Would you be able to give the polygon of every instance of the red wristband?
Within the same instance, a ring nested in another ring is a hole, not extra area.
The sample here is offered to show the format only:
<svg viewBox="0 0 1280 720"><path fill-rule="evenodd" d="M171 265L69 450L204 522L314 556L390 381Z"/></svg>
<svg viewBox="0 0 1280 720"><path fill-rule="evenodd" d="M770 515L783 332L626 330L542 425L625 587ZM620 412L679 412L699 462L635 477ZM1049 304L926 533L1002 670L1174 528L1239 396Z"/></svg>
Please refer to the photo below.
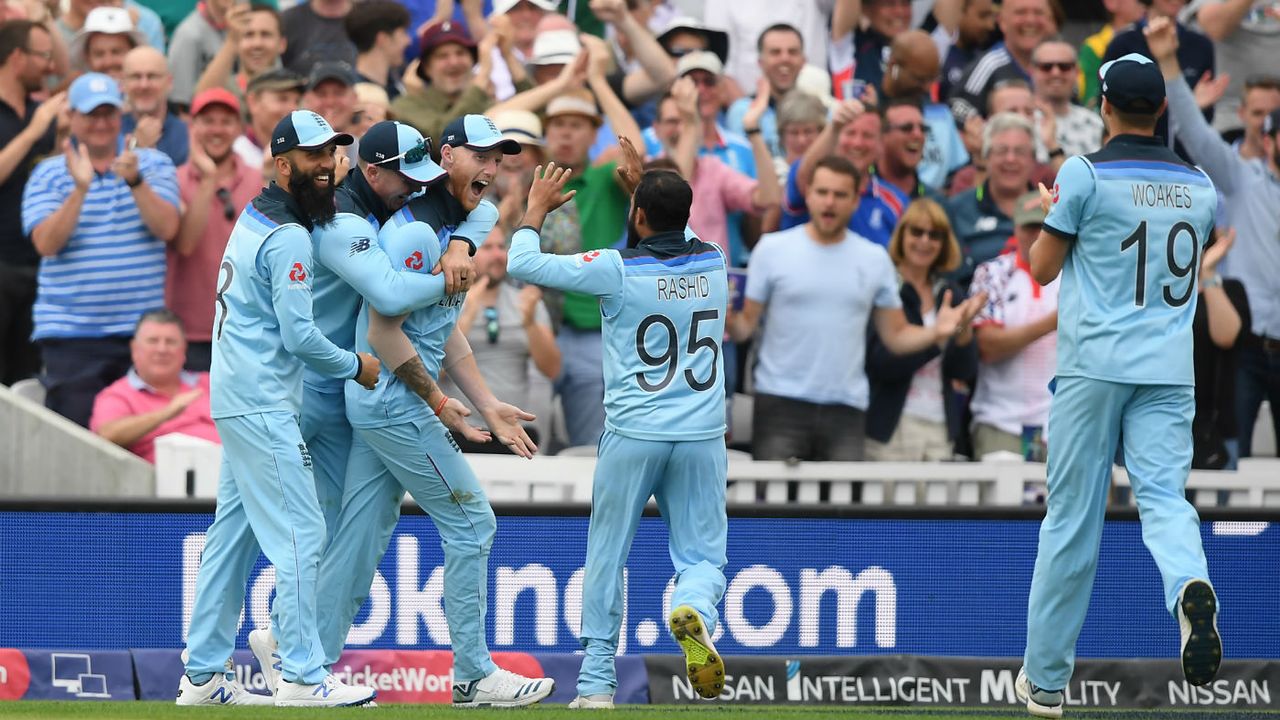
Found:
<svg viewBox="0 0 1280 720"><path fill-rule="evenodd" d="M438 417L445 406L449 400L448 396L443 396L441 401L439 403L434 409L434 414Z"/></svg>

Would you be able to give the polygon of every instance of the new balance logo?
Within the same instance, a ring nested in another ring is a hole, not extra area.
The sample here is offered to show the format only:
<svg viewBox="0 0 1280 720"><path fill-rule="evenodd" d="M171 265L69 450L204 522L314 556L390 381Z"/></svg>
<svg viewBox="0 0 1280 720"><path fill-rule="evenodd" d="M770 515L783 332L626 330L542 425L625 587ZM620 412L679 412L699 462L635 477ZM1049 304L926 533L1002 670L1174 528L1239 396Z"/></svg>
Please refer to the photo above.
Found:
<svg viewBox="0 0 1280 720"><path fill-rule="evenodd" d="M313 696L322 694L322 698L328 698L332 691L332 688L327 684L319 684L315 689L312 694Z"/></svg>
<svg viewBox="0 0 1280 720"><path fill-rule="evenodd" d="M477 695L479 679L465 684L454 684L452 690L453 698L453 702L471 702Z"/></svg>
<svg viewBox="0 0 1280 720"><path fill-rule="evenodd" d="M308 468L312 468L312 457L305 443L299 443L298 446L303 467Z"/></svg>
<svg viewBox="0 0 1280 720"><path fill-rule="evenodd" d="M216 700L223 704L231 702L233 698L233 695L225 685L216 688L210 696L210 700Z"/></svg>
<svg viewBox="0 0 1280 720"><path fill-rule="evenodd" d="M370 239L366 237L362 237L357 239L351 243L349 254L349 256L354 256L355 254L367 251L371 245Z"/></svg>

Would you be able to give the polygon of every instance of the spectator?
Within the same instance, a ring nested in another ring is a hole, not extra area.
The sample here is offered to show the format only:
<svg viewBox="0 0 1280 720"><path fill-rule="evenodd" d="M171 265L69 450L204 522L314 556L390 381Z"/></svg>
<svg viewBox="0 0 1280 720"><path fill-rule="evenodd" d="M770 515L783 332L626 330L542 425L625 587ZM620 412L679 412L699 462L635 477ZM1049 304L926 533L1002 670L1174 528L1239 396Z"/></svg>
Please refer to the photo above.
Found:
<svg viewBox="0 0 1280 720"><path fill-rule="evenodd" d="M775 169L781 181L785 182L791 164L798 162L821 133L827 122L827 108L817 97L799 90L793 90L779 100L777 112L779 136L784 155L774 158Z"/></svg>
<svg viewBox="0 0 1280 720"><path fill-rule="evenodd" d="M1143 0L1102 0L1109 21L1096 33L1085 39L1080 47L1077 85L1079 100L1086 108L1097 108L1100 91L1099 71L1108 47L1115 35L1143 19L1146 13Z"/></svg>
<svg viewBox="0 0 1280 720"><path fill-rule="evenodd" d="M640 3L633 9L623 0L593 0L591 7L594 14L607 25L607 30L615 42L617 52L613 54L620 69L608 76L615 92L629 108L637 108L663 92L676 77L675 62L649 30L641 10L648 10L648 3Z"/></svg>
<svg viewBox="0 0 1280 720"><path fill-rule="evenodd" d="M919 352L934 344L943 344L967 325L978 304L967 301L958 307L941 307L932 329L909 325L903 313L892 264L884 250L846 229L856 204L860 172L844 157L832 156L818 161L805 201L815 211L812 220L794 229L764 236L751 257L743 311L729 315L727 329L735 342L744 342L759 330L755 385L753 457L758 460L863 460L866 412L870 388L864 370L866 336L872 321L886 346L897 355Z"/></svg>
<svg viewBox="0 0 1280 720"><path fill-rule="evenodd" d="M963 260L956 277L962 287L967 286L977 266L994 258L1003 250L1014 230L1012 218L1019 197L1031 188L1031 177L1035 166L1034 151L1034 131L1031 123L1022 115L1006 112L997 114L985 125L981 160L990 174L981 185L953 196L946 201L945 205L952 227L956 229Z"/></svg>
<svg viewBox="0 0 1280 720"><path fill-rule="evenodd" d="M796 49L800 55L787 61L795 65L792 76L806 63L826 68L828 58L828 30L835 0L815 0L798 3L778 2L774 0L706 0L703 19L706 26L727 31L729 56L726 62L726 75L742 88L754 88L761 74L769 75L764 59L765 49L761 41L766 33L780 25L785 25L796 34L798 46L786 41L787 50ZM771 80L774 98L779 97L791 86L780 87Z"/></svg>
<svg viewBox="0 0 1280 720"><path fill-rule="evenodd" d="M420 88L410 90L393 101L392 110L400 120L418 129L425 137L437 138L448 122L463 114L483 114L492 103L488 90L492 49L496 40L487 37L482 53L464 29L450 20L428 26L422 40L423 51L416 70L418 76L425 84Z"/></svg>
<svg viewBox="0 0 1280 720"><path fill-rule="evenodd" d="M912 30L896 36L890 46L882 92L885 101L913 99L919 102L926 127L923 156L917 168L920 181L933 190L942 190L950 174L967 165L970 158L959 134L949 108L944 104L931 101L931 89L938 79L939 67L937 50L931 38L922 31Z"/></svg>
<svg viewBox="0 0 1280 720"><path fill-rule="evenodd" d="M296 73L307 76L316 64L323 61L340 61L354 66L357 56L355 45L348 36L345 27L345 20L353 6L353 0L307 0L294 6L283 13L283 24L287 46L282 59L285 66Z"/></svg>
<svg viewBox="0 0 1280 720"><path fill-rule="evenodd" d="M870 85L882 94L890 45L895 38L911 29L911 4L909 0L862 0L860 14L857 3L841 2L836 4L831 24L829 65L837 99L858 98L861 94L855 90L858 84ZM931 76L937 74L937 55L935 50Z"/></svg>
<svg viewBox="0 0 1280 720"><path fill-rule="evenodd" d="M1050 123L1055 130L1053 140L1057 145L1050 144L1047 150L1062 149L1054 158L1063 158L1095 152L1102 146L1103 122L1097 112L1072 103L1078 72L1076 53L1071 45L1062 40L1050 39L1040 44L1033 53L1032 62L1033 85L1036 104L1042 123Z"/></svg>
<svg viewBox="0 0 1280 720"><path fill-rule="evenodd" d="M550 417L551 383L560 373L561 357L547 308L542 300L542 290L536 286L509 282L506 267L509 242L501 226L496 226L475 254L477 279L467 293L456 328L467 337L478 366L495 395L542 418ZM507 447L494 440L477 446L455 436L467 451L509 453ZM450 379L444 381L442 390L451 397L462 397ZM542 434L535 427L526 427L526 431L535 443L540 443Z"/></svg>
<svg viewBox="0 0 1280 720"><path fill-rule="evenodd" d="M1223 199L1224 210L1239 237L1233 253L1222 263L1221 275L1242 281L1246 292L1251 319L1250 331L1240 344L1236 385L1238 431L1241 457L1249 457L1255 421L1263 399L1269 399L1278 442L1280 438L1280 253L1276 253L1276 240L1280 235L1280 155L1280 109L1273 110L1264 121L1261 133L1262 159L1246 159L1241 155L1246 143L1234 150L1213 130L1198 109L1178 59L1181 34L1168 31L1168 20L1153 20L1148 32L1152 56L1159 64L1167 86L1169 123L1180 143L1213 180Z"/></svg>
<svg viewBox="0 0 1280 720"><path fill-rule="evenodd" d="M226 40L204 70L195 86L195 94L215 87L224 87L231 90L242 103L249 83L260 74L276 69L281 65L281 57L287 46L280 13L273 7L267 4L235 2L227 12Z"/></svg>
<svg viewBox="0 0 1280 720"><path fill-rule="evenodd" d="M782 23L766 28L758 37L757 46L760 70L769 83L771 97L780 98L794 87L801 68L804 64L804 43L800 32L793 26ZM761 122L760 127L765 141L772 155L776 157L783 155L778 135L775 109L770 106ZM730 106L726 118L726 127L741 134L743 128L742 118L751 102L751 98L739 98ZM746 87L754 86L756 74L752 73L752 84Z"/></svg>
<svg viewBox="0 0 1280 720"><path fill-rule="evenodd" d="M987 118L1003 113L1012 113L1024 117L1035 129L1035 144L1036 161L1031 175L1032 183L1041 182L1052 185L1057 169L1065 160L1065 153L1057 147L1056 127L1048 116L1037 111L1034 96L1028 83L1019 79L1012 79L998 82L990 94ZM987 180L987 167L979 159L954 174L952 178L950 193L955 195L975 187ZM976 145L971 154L980 159L985 127L985 120L975 117L966 122L966 146L970 142L969 130L977 129Z"/></svg>
<svg viewBox="0 0 1280 720"><path fill-rule="evenodd" d="M155 463L155 440L162 436L176 433L221 443L209 409L209 373L183 371L187 350L182 321L177 315L166 310L147 311L139 320L133 338L129 343L132 365L125 375L101 391L94 400L90 429L104 438L126 449L150 463Z"/></svg>
<svg viewBox="0 0 1280 720"><path fill-rule="evenodd" d="M940 53L942 60L941 80L939 87L939 98L950 98L958 88L965 69L975 62L986 48L995 32L998 14L993 0L962 0L960 13L953 28L946 33L949 38L954 36L954 40L943 44Z"/></svg>
<svg viewBox="0 0 1280 720"><path fill-rule="evenodd" d="M1280 55L1280 7L1272 0L1194 0L1179 14L1182 21L1195 23L1213 43L1217 75L1231 77L1218 112L1214 116L1215 128L1221 132L1238 129L1242 126L1239 110L1245 79L1262 69L1266 71L1276 68L1276 60Z"/></svg>
<svg viewBox="0 0 1280 720"><path fill-rule="evenodd" d="M519 154L507 156L499 169L493 185L499 212L499 226L509 230L516 227L525 210L525 201L532 183L535 167L545 164L546 148L542 124L537 115L529 111L512 110L490 116L504 139L514 140L521 145L522 150Z"/></svg>
<svg viewBox="0 0 1280 720"><path fill-rule="evenodd" d="M1247 337L1250 320L1248 301L1244 286L1236 279L1225 280L1216 273L1217 265L1229 251L1235 239L1234 229L1217 233L1202 256L1199 277L1199 298L1193 323L1196 414L1193 423L1193 469L1236 470L1239 456L1239 425L1236 415L1236 377L1238 366L1238 351Z"/></svg>
<svg viewBox="0 0 1280 720"><path fill-rule="evenodd" d="M37 374L40 368L39 351L32 341L32 309L36 296L39 256L23 228L21 217L22 193L36 160L52 151L55 142L56 120L66 106L66 94L60 93L41 104L34 101L31 95L42 90L53 71L53 36L44 26L23 20L12 20L0 25L0 106L0 218L0 384L9 385Z"/></svg>
<svg viewBox="0 0 1280 720"><path fill-rule="evenodd" d="M228 32L228 13L237 0L203 0L175 29L169 58L173 76L172 91L170 97L174 103L184 108L190 106L202 73L226 44Z"/></svg>
<svg viewBox="0 0 1280 720"><path fill-rule="evenodd" d="M728 33L702 24L694 18L686 16L677 16L662 25L662 31L657 37L657 41L668 54L678 59L694 52L707 51L713 53L721 63L723 75L723 63L728 61L729 40Z"/></svg>
<svg viewBox="0 0 1280 720"><path fill-rule="evenodd" d="M399 78L405 50L411 43L408 31L411 17L404 5L394 0L370 0L361 4L359 12L348 15L345 22L346 30L357 50L356 69L360 81L374 84L384 88L389 99L393 100L404 92L404 85Z"/></svg>
<svg viewBox="0 0 1280 720"><path fill-rule="evenodd" d="M928 197L941 203L942 197L933 189L925 184L918 171L923 160L929 128L925 122L922 108L918 100L896 99L886 103L883 112L884 133L881 160L876 166L877 176L909 199Z"/></svg>
<svg viewBox="0 0 1280 720"><path fill-rule="evenodd" d="M361 81L354 88L357 100L351 132L354 137L362 137L367 130L375 124L390 119L390 100L383 86Z"/></svg>
<svg viewBox="0 0 1280 720"><path fill-rule="evenodd" d="M354 88L358 78L351 65L340 61L323 61L314 64L302 98L302 108L313 111L325 118L335 131L340 133L348 132L355 117L357 98ZM357 157L359 137L346 150L353 163Z"/></svg>
<svg viewBox="0 0 1280 720"><path fill-rule="evenodd" d="M142 313L162 306L164 286L164 244L174 238L179 226L178 191L173 164L161 151L142 148L120 150L121 110L124 102L116 82L106 75L91 72L75 80L69 89L70 137L64 144L63 153L38 163L25 189L22 208L23 226L43 259L39 272L33 338L42 344L47 407L86 427L96 394L125 373L129 365L128 339Z"/></svg>
<svg viewBox="0 0 1280 720"><path fill-rule="evenodd" d="M187 161L190 139L187 125L170 108L168 100L173 81L164 55L151 46L139 46L130 51L124 58L122 84L128 111L122 118L122 131L131 134L139 147L157 149L169 156L175 167Z"/></svg>
<svg viewBox="0 0 1280 720"><path fill-rule="evenodd" d="M577 190L574 199L547 217L541 234L543 252L570 254L620 245L626 237L630 198L615 170L618 163L609 160L589 165L588 154L602 120L591 95L578 92L554 98L545 110L548 157L559 166L572 168L573 174L565 190ZM569 446L595 445L604 427L601 322L596 297L584 293L547 293L546 298L559 327L557 339L564 362L555 388L562 401ZM612 124L636 148L643 146L639 128L605 80L602 68L594 64L589 85Z"/></svg>
<svg viewBox="0 0 1280 720"><path fill-rule="evenodd" d="M127 10L131 25L140 31L144 42L164 53L166 46L164 25L157 13L148 7L131 0L68 0L65 6L67 10L58 17L56 24L63 43L66 47L70 47L78 33L84 28L88 15L95 9L101 7L111 7Z"/></svg>
<svg viewBox="0 0 1280 720"><path fill-rule="evenodd" d="M166 304L184 323L188 343L187 370L208 371L211 358L213 311L220 263L229 237L239 215L264 186L260 164L247 164L233 152L233 145L242 132L241 108L233 93L224 88L214 88L200 93L193 99L191 128L192 144L191 160L176 171L183 212L177 239L167 248Z"/></svg>
<svg viewBox="0 0 1280 720"><path fill-rule="evenodd" d="M859 193L856 210L849 219L849 229L861 237L885 248L908 200L905 195L873 174L873 166L882 158L883 120L878 112L868 111L855 99L841 102L833 112L832 119L809 148L801 161L792 164L786 185L781 226L785 230L809 221L809 210L806 203L814 167L820 159L833 152L849 160L859 172Z"/></svg>
<svg viewBox="0 0 1280 720"><path fill-rule="evenodd" d="M499 34L501 39L494 52L500 57L493 58L491 78L497 100L504 100L514 95L516 91L512 74L512 68L520 68L533 57L535 40L538 34L538 24L546 14L557 12L558 3L554 0L496 0L493 4L493 10L488 20L490 31ZM509 60L504 53L511 55Z"/></svg>
<svg viewBox="0 0 1280 720"><path fill-rule="evenodd" d="M135 28L128 12L122 8L104 6L93 9L86 18L83 26L69 45L71 68L76 72L89 72L106 74L119 81L122 76L124 56L132 49L146 43L145 36Z"/></svg>
<svg viewBox="0 0 1280 720"><path fill-rule="evenodd" d="M995 451L1005 451L1043 462L1043 441L1051 397L1049 386L1056 370L1056 346L1058 279L1043 287L1030 275L1029 251L1038 236L1045 215L1038 192L1028 192L1015 200L1013 250L981 263L974 274L971 290L974 295L985 294L986 302L974 322L980 360L977 386L971 403L975 460Z"/></svg>
<svg viewBox="0 0 1280 720"><path fill-rule="evenodd" d="M248 112L248 124L242 136L235 141L233 148L240 158L250 166L259 168L272 167L271 157L266 145L276 124L283 118L299 108L306 80L284 68L262 73L254 77L248 84L245 95ZM264 181L274 177L274 170L269 178L264 169Z"/></svg>
<svg viewBox="0 0 1280 720"><path fill-rule="evenodd" d="M988 95L998 81L1017 78L1030 83L1030 70L1032 52L1043 41L1058 31L1049 0L1005 0L1001 6L998 24L1005 39L966 68L959 83L953 88L949 103L958 123L963 124L987 106Z"/></svg>
<svg viewBox="0 0 1280 720"><path fill-rule="evenodd" d="M956 385L972 387L976 376L977 352L971 328L966 328L944 348L933 346L912 355L898 356L888 351L872 324L869 330L866 371L870 385L870 399L867 414L867 456L873 461L934 461L951 459L964 432L960 410L965 397L957 394ZM905 210L889 245L889 255L897 270L902 306L908 323L930 327L935 323L939 306L949 299L953 305L963 302L964 291L944 276L960 265L960 250L941 205L927 198L913 201Z"/></svg>
<svg viewBox="0 0 1280 720"><path fill-rule="evenodd" d="M1243 124L1243 135L1236 144L1241 157L1246 160L1267 160L1263 144L1263 127L1269 114L1280 106L1280 77L1273 75L1254 75L1246 80L1244 87L1244 94L1239 110L1240 119Z"/></svg>

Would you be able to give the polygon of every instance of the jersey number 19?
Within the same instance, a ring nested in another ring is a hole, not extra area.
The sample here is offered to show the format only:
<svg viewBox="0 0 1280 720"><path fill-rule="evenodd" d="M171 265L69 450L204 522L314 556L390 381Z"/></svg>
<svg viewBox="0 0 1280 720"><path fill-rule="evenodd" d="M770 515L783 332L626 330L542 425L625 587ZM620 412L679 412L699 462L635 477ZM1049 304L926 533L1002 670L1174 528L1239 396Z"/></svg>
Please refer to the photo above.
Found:
<svg viewBox="0 0 1280 720"><path fill-rule="evenodd" d="M1185 291L1175 297L1169 284L1163 284L1163 299L1169 307L1177 308L1187 303L1194 294L1196 287L1195 271L1199 256L1199 243L1194 227L1185 221L1181 221L1174 224L1168 233L1166 245L1166 261L1169 271L1177 278L1181 279L1190 276ZM1147 244L1147 221L1143 220L1131 235L1119 244L1122 254L1136 245L1137 250L1134 304L1138 307L1145 307ZM1192 251L1191 258L1187 265L1179 265L1175 255L1175 247L1178 236L1184 232L1190 236Z"/></svg>

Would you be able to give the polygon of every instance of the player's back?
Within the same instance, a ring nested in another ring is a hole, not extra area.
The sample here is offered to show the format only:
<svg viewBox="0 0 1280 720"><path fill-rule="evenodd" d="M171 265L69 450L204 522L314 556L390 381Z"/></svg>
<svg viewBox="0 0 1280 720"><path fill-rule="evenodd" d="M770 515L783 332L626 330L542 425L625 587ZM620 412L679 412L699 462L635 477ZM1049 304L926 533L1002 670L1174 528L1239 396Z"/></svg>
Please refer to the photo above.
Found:
<svg viewBox="0 0 1280 720"><path fill-rule="evenodd" d="M1099 152L1070 159L1059 173L1053 209L1045 222L1055 234L1076 234L1075 242L1064 264L1059 299L1058 374L1137 384L1194 384L1191 326L1195 312L1200 252L1212 229L1217 199L1212 182L1204 172L1183 162L1158 139L1121 134ZM1075 216L1076 227L1062 227L1071 223L1068 216Z"/></svg>
<svg viewBox="0 0 1280 720"><path fill-rule="evenodd" d="M229 238L219 271L215 309L211 366L211 411L214 418L231 417L250 413L283 410L300 411L303 363L284 347L279 320L274 307L272 282L264 256L263 247L273 233L300 233L306 238L306 231L301 225L276 222L252 203L242 213ZM311 269L299 261L287 269L287 277L273 279L290 292L294 287L306 290Z"/></svg>
<svg viewBox="0 0 1280 720"><path fill-rule="evenodd" d="M664 233L641 242L638 247L617 251L622 265L622 292L602 300L606 421L608 429L628 437L655 440L701 440L723 435L725 428L724 368L721 349L728 298L726 264L722 252L714 245L677 233ZM585 254L582 261L592 262L593 253Z"/></svg>

